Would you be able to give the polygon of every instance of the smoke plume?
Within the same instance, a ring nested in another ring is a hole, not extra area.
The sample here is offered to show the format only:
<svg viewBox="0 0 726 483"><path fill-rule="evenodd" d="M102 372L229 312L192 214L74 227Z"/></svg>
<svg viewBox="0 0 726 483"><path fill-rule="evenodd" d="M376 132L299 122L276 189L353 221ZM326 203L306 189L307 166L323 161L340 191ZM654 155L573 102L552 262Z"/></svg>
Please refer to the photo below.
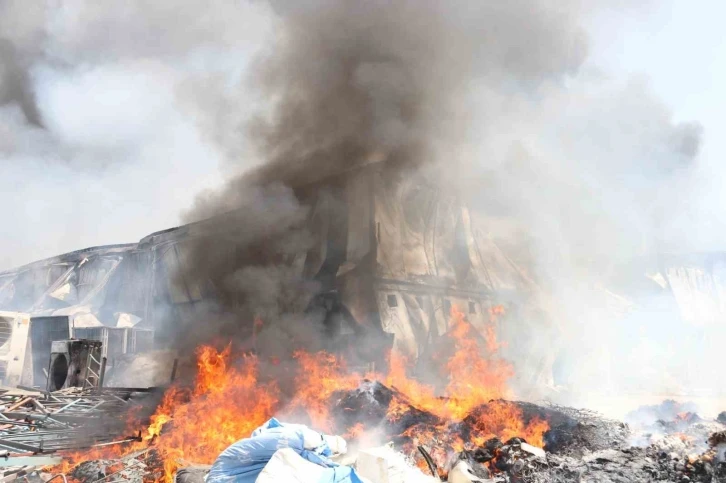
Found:
<svg viewBox="0 0 726 483"><path fill-rule="evenodd" d="M0 249L0 269L6 269L43 258L89 246L138 241L143 235L180 223L180 211L192 203L192 194L219 185L225 148L207 133L207 118L222 116L224 86L235 80L269 29L269 17L266 5L220 2L133 1L117 5L102 5L87 1L0 0L0 166L3 190L0 224L8 228ZM239 103L230 112L245 113ZM224 137L226 131L219 130L215 136Z"/></svg>
<svg viewBox="0 0 726 483"><path fill-rule="evenodd" d="M465 202L495 219L507 218L521 226L515 237L492 230L499 246L533 276L548 303L550 327L537 327L525 319L517 322L521 329L557 334L517 349L551 351L559 380L588 394L608 382L611 391L625 391L646 383L653 391L667 388L668 383L645 368L642 373L628 374L634 358L646 358L644 348L626 344L628 330L612 328L613 320L622 320L622 307L631 303L611 291L610 282L629 261L667 249L673 229L668 216L679 208L668 192L690 171L699 151L701 129L697 123L675 124L667 108L649 92L647 84L637 79L620 86L587 64L588 37L583 25L598 9L594 3L585 11L582 2L519 1L515 2L364 2L319 0L302 2L271 1L275 28L271 40L250 66L246 87L258 98L257 113L239 124L240 137L228 145L227 152L248 154L243 163L252 158L258 168L234 177L217 197L223 202L208 202L189 214L191 220L232 210L240 193L262 189L268 184L300 187L373 162L384 162L393 173L422 173L440 189L459 193ZM245 308L245 317L232 317L234 325L259 313L291 304L257 295L259 285L277 287L279 293L301 301L301 281L280 266L279 236L249 223L244 239L204 242L193 251L191 270L208 278L216 288ZM296 231L283 251L288 262L307 249L304 224L275 223L280 232ZM255 259L251 269L234 262L215 246L232 242L235 253ZM273 194L254 200L262 205L237 205L244 210L266 212L278 202ZM272 242L262 250L248 244L248 238ZM642 324L653 315L649 312L623 322ZM289 321L290 315L284 308L271 319ZM664 363L668 356L660 353L655 364Z"/></svg>
<svg viewBox="0 0 726 483"><path fill-rule="evenodd" d="M679 336L691 329L676 317L661 320L663 291L636 301L632 287L650 267L645 261L665 252L698 250L724 230L699 224L711 203L692 189L711 173L697 170L702 128L696 123L678 123L642 78L619 84L590 63L587 23L613 2L517 0L507 2L410 0L277 0L240 2L134 1L112 4L76 0L51 6L40 0L0 0L0 162L7 188L0 222L17 228L4 241L0 265L9 266L84 245L129 241L178 221L208 220L195 225L183 271L176 280L216 294L220 305L203 309L205 324L179 323L180 345L236 336L285 354L296 340L315 349L323 329L322 316L307 304L312 296L330 289L328 279L303 280L299 268L312 242L307 221L312 213L298 189L370 163L384 163L392 177L417 174L442 191L455 194L491 220L490 235L500 249L536 282L540 299L547 300L548 327L539 328L527 319L512 325L511 339L521 337L517 330L553 336L528 335L534 350L551 353L559 379L550 382L578 388L584 395L605 385L615 393L641 386L656 392L673 386L664 374L680 374L673 360L684 361L699 351L698 344L684 348ZM616 8L635 15L639 2L620 1ZM191 194L203 191L189 210ZM722 376L706 373L710 383ZM257 333L255 317L265 324Z"/></svg>
<svg viewBox="0 0 726 483"><path fill-rule="evenodd" d="M243 237L227 236L201 239L191 250L190 263L181 278L199 277L224 295L225 309L237 315L220 325L248 325L251 318L278 311L264 320L277 333L284 329L277 326L290 305L284 297L301 300L302 281L291 274L290 261L310 249L301 217L276 218L280 203L293 212L292 196L278 185L299 188L370 163L384 162L391 175L435 165L459 166L455 152L461 149L461 135L473 118L464 106L480 82L493 85L535 83L576 71L586 52L585 37L572 12L575 4L553 8L546 2L523 2L504 5L425 1L367 2L318 0L302 2L271 1L275 28L271 42L251 64L246 85L259 101L257 113L240 123L240 142L249 143L244 149L231 144L226 150L231 153L248 152L259 166L232 179L221 192L203 200L188 216L191 221L240 209L250 221L239 224ZM259 287L274 288L279 297L259 296ZM230 223L225 215L210 232L222 231ZM323 279L318 290L332 289ZM243 193L265 193L250 198ZM299 206L301 212L311 207Z"/></svg>

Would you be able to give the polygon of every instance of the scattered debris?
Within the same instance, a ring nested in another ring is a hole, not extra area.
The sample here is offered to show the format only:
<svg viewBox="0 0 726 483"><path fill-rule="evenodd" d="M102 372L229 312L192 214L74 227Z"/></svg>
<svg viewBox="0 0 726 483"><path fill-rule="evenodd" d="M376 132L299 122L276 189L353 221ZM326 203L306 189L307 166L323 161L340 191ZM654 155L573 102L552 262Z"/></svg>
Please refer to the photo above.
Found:
<svg viewBox="0 0 726 483"><path fill-rule="evenodd" d="M712 447L715 447L721 444L726 444L726 431L722 431L714 433L709 437L708 442Z"/></svg>
<svg viewBox="0 0 726 483"><path fill-rule="evenodd" d="M533 455L541 458L545 458L546 456L546 451L541 448L536 447L523 442L522 444L521 442L520 448L524 451Z"/></svg>
<svg viewBox="0 0 726 483"><path fill-rule="evenodd" d="M22 471L27 472L37 469L58 465L63 461L61 452L88 450L107 446L139 441L139 435L128 434L127 422L118 415L126 415L132 406L151 395L151 389L131 388L84 389L73 387L50 393L29 388L9 390L0 395L0 466L9 467L4 476ZM84 468L79 467L78 471L93 471L104 474L105 465L100 463ZM108 466L114 466L119 462L112 462Z"/></svg>
<svg viewBox="0 0 726 483"><path fill-rule="evenodd" d="M103 481L109 483L141 483L147 479L158 479L160 472L153 469L157 462L153 453L149 451L142 451L125 457L118 460L96 460L83 462L74 468L70 475L75 480L81 483L94 483Z"/></svg>
<svg viewBox="0 0 726 483"><path fill-rule="evenodd" d="M161 394L151 388L66 389L54 392L17 389L0 394L0 466L9 466L1 476L3 481L24 476L32 483L48 481L60 471L79 483L138 483L157 481L184 483L213 483L232 474L262 481L295 481L288 476L304 473L299 482L336 467L333 476L358 475L372 483L437 482L546 483L588 481L607 483L685 482L726 483L726 423L702 418L695 412L654 411L659 416L636 428L591 412L546 404L493 400L475 407L459 422L443 421L430 406L422 410L402 393L379 382L365 380L355 389L335 392L330 401L330 417L335 431L350 433L353 451L334 460L335 453L347 453L348 443L343 438L324 435L301 425L281 423L274 418L253 432L249 439L239 441L225 450L211 468L176 459L172 469L152 441L122 447L138 451L114 459L108 452L99 460L97 448L138 442L141 435L129 433L126 415L132 406ZM521 435L499 437L501 430L487 426L487 415L497 411L507 411L517 418L520 429L537 420L546 422L546 429L537 442ZM367 448L350 427L374 428L378 437L393 441L389 445ZM56 466L50 473L37 472L43 467L58 465L60 457L68 451L73 451L77 462L87 450L90 458L73 468ZM433 400L445 405L450 401L442 398Z"/></svg>
<svg viewBox="0 0 726 483"><path fill-rule="evenodd" d="M457 426L442 426L435 416L412 407L391 420L387 407L398 394L378 382L366 381L356 389L339 395L336 405L337 412L346 424L362 424L367 427L376 427L394 439L407 456L417 461L418 467L442 467L441 476L455 482L485 481L519 483L594 481L605 483L690 482L726 482L726 435L726 426L718 421L705 420L693 412L675 412L675 407L667 403L658 411L649 411L659 417L651 419L652 424L635 430L624 423L604 418L593 412L564 407L518 402L508 402L517 407L524 422L536 417L548 420L550 429L544 434L544 449L534 446L522 438L515 437L505 441L493 437L477 445L472 437L476 412L487 410L485 405L476 409ZM423 454L411 442L416 432L438 431L433 440L438 444ZM464 449L453 454L441 449L457 438L464 442ZM642 441L641 447L630 447L634 438ZM449 456L449 461L441 466L441 456ZM430 453L433 465L422 455ZM672 412L671 420L662 418Z"/></svg>
<svg viewBox="0 0 726 483"><path fill-rule="evenodd" d="M462 460L458 460L449 473L448 480L451 483L459 483L482 482L489 479L488 473L484 479L478 477L466 461Z"/></svg>
<svg viewBox="0 0 726 483"><path fill-rule="evenodd" d="M377 382L366 381L355 390L336 395L335 404L347 425L363 422L368 426L382 429L383 435L400 430L394 444L354 451L346 461L351 470L372 483L425 482L447 481L455 483L485 482L500 483L555 483L595 481L603 483L689 482L726 483L726 426L716 420L705 420L694 413L677 415L670 421L660 419L653 425L635 429L591 412L556 406L512 402L521 412L523 418L546 417L551 427L544 436L544 449L536 446L519 437L513 437L505 441L492 437L478 444L464 438L464 449L453 451L451 445L454 435L463 438L475 434L465 421L434 438L440 444L427 449L412 443L412 428L434 428L440 423L436 417L411 405L393 421L388 415L387 406L399 393ZM227 449L214 466L230 472L230 464L245 465L250 459L255 462L254 475L274 480L278 476L314 466L318 472L326 469L315 464L318 458L332 465L330 441L338 451L345 451L347 444L337 438L326 437L300 425L285 425L273 419L253 433L252 437L272 437L270 449L262 459L236 450L244 440ZM164 477L163 461L157 456L152 446L144 451L115 460L88 461L76 467L69 476L82 483L159 481ZM176 483L199 483L216 481L215 470L184 462L176 475ZM52 415L59 403L53 400L71 396L80 399L67 410L91 395L41 395L37 400L41 407L25 400L23 408L28 413L42 413L41 406ZM290 431L306 433L301 437L307 446L297 449L292 445L295 456L278 452L278 438ZM645 444L633 448L630 443L637 433ZM305 469L304 481L315 473Z"/></svg>

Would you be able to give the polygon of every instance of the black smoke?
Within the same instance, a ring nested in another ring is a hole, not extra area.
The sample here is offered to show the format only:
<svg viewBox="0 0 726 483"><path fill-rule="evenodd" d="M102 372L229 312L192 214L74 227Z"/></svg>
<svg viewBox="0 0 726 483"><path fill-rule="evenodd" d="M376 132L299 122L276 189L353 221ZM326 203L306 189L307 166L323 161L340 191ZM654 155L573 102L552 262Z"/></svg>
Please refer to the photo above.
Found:
<svg viewBox="0 0 726 483"><path fill-rule="evenodd" d="M276 1L271 1L276 27L270 43L252 63L243 89L253 93L259 110L239 126L239 142L246 142L259 167L231 178L222 190L202 200L187 216L191 221L218 216L204 223L204 235L194 239L182 277L208 283L218 295L221 313L202 331L209 335L236 333L248 339L256 316L278 332L307 332L306 340L325 339L330 335L321 328L330 317L321 306L336 307L334 276L341 262L314 280L302 280L298 263L311 247L307 215L310 209L298 194L311 186L329 186L333 177L370 163L385 163L391 177L428 166L453 167L458 160L441 152L442 146L455 148L472 117L465 103L477 83L501 90L506 84L531 86L575 72L587 53L587 40L573 13L576 1L554 6L545 1L487 2L410 0L361 2L350 0ZM178 333L185 342L200 343L199 331ZM295 316L306 299L314 304L307 306L306 316Z"/></svg>

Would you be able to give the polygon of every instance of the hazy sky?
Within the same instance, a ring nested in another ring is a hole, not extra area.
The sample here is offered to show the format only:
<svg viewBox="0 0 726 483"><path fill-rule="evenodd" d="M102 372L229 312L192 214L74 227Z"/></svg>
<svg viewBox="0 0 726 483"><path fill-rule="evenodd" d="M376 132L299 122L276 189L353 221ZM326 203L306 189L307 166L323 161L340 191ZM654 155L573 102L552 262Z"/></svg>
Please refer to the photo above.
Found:
<svg viewBox="0 0 726 483"><path fill-rule="evenodd" d="M663 0L644 14L603 16L592 24L593 49L591 61L618 79L644 75L652 90L672 111L675 121L699 121L703 126L703 140L695 178L697 199L693 199L699 220L692 232L683 234L696 246L711 250L723 250L726 246L726 232L722 226L726 213L726 137L723 132L726 125L726 33L721 19L726 12L726 3L714 1Z"/></svg>
<svg viewBox="0 0 726 483"><path fill-rule="evenodd" d="M712 129L723 124L726 111L726 37L721 19L726 12L726 4L715 1L666 0L646 14L612 17L604 16L593 24L593 60L615 75L621 77L644 74L648 76L653 90L672 107L677 120L699 119L708 129L708 145L706 149L711 153L722 152L725 140Z"/></svg>
<svg viewBox="0 0 726 483"><path fill-rule="evenodd" d="M90 59L86 68L82 58L70 58L74 69L63 70L54 65L43 65L33 70L33 81L49 133L26 131L14 139L15 113L11 108L0 111L0 156L3 148L3 137L11 139L11 155L0 165L5 201L0 216L3 232L3 251L0 255L0 270L67 251L101 244L133 242L153 231L177 225L182 211L192 203L195 193L220 183L220 164L224 154L212 151L197 128L194 107L179 106L168 91L186 88L178 73L185 70L208 69L229 72L230 58L218 59L200 56L175 71L153 63L137 65L125 60L121 49L116 63ZM666 0L645 11L599 16L591 25L593 43L589 64L620 81L633 76L645 76L658 97L671 107L676 121L698 120L705 127L705 140L700 161L704 180L703 195L718 205L726 205L726 195L722 195L721 159L726 151L726 141L720 131L726 115L726 45L722 23L726 5L721 2ZM58 47L61 56L82 57L71 43ZM38 162L64 155L71 163ZM708 230L712 245L719 245L718 230ZM124 162L107 159L110 153L125 158ZM57 145L74 152L57 154ZM23 148L13 152L12 141ZM243 51L234 61L244 62ZM93 109L84 109L91 97ZM715 210L712 217L720 218L721 210ZM93 162L95 169L82 169ZM219 86L209 85L209 93ZM235 42L235 36L224 41Z"/></svg>

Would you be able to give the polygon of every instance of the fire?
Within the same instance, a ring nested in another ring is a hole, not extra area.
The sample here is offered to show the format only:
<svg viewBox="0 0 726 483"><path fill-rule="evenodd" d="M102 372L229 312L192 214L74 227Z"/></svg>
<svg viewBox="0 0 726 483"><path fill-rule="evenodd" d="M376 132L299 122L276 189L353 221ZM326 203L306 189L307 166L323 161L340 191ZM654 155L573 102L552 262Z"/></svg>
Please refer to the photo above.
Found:
<svg viewBox="0 0 726 483"><path fill-rule="evenodd" d="M298 374L295 380L296 388L295 396L291 405L293 409L299 408L306 411L314 427L321 431L332 431L332 422L329 416L329 410L331 395L336 391L356 388L360 381L360 377L355 374L348 374L344 362L339 358L331 354L320 352L314 354L298 351L293 355L299 366Z"/></svg>
<svg viewBox="0 0 726 483"><path fill-rule="evenodd" d="M452 322L453 328L451 333L456 349L454 354L447 364L449 375L449 383L446 390L447 396L451 398L447 406L453 419L462 419L475 407L491 400L511 396L507 387L507 382L514 374L512 366L504 360L498 358L496 353L500 346L496 339L496 335L491 324L487 330L486 340L487 354L483 356L484 351L480 347L472 331L472 326L465 319L463 312L456 307L452 307Z"/></svg>
<svg viewBox="0 0 726 483"><path fill-rule="evenodd" d="M168 389L143 435L143 442L125 447L127 453L149 446L157 451L164 463L162 481L170 483L177 468L185 462L211 464L225 448L248 435L273 415L288 412L292 414L306 413L313 428L325 432L334 431L330 410L336 391L355 389L365 376L349 373L342 358L325 352L311 353L299 351L294 354L297 370L294 382L294 396L285 404L276 384L259 379L259 360L247 354L233 360L230 345L220 351L204 345L197 352L197 375L193 387L173 386ZM446 383L442 396L438 396L435 388L408 377L409 362L402 354L390 353L389 370L385 375L364 375L379 380L397 391L388 408L387 419L395 422L412 407L433 414L442 422L438 425L416 424L403 433L416 445L421 444L429 446L435 459L445 459L447 451L460 451L466 445L458 434L463 420L471 432L468 442L480 445L493 436L505 439L515 436L523 437L531 444L542 446L544 433L548 430L547 422L534 418L525 422L519 406L501 400L511 395L507 383L514 373L512 366L497 355L501 345L496 338L495 321L504 309L496 306L490 310L490 322L482 335L474 330L462 311L453 307L447 346L454 351L441 361ZM345 436L355 439L367 429L360 423L346 429ZM83 459L121 456L109 448L92 455L85 453Z"/></svg>
<svg viewBox="0 0 726 483"><path fill-rule="evenodd" d="M356 439L360 437L365 431L365 427L362 423L358 423L347 429L349 430L343 435L344 439Z"/></svg>
<svg viewBox="0 0 726 483"><path fill-rule="evenodd" d="M494 399L510 397L507 382L514 374L512 366L504 360L498 358L496 353L502 345L497 340L493 326L494 318L486 329L485 340L486 352L480 347L470 323L466 321L464 313L454 305L451 312L451 329L448 336L454 347L454 352L445 365L446 372L444 376L449 380L444 394L446 401L436 395L434 388L409 378L407 372L409 364L405 356L394 352L389 355L389 372L385 380L386 385L395 388L405 395L413 406L431 412L444 419L462 420L473 408ZM501 314L503 310L500 306L491 309L491 314Z"/></svg>
<svg viewBox="0 0 726 483"><path fill-rule="evenodd" d="M532 444L540 447L544 445L544 433L550 428L547 422L535 417L525 423L522 412L516 405L500 400L512 396L507 383L514 374L513 366L497 356L502 345L497 339L494 325L498 316L504 313L503 307L497 306L490 309L490 322L483 335L484 343L481 348L471 325L458 307L453 307L451 313L451 327L448 336L455 349L445 366L449 377L444 399L437 397L433 388L408 378L406 372L408 364L403 356L392 354L390 358L390 372L386 381L387 385L395 387L407 397L413 406L430 412L447 422L438 427L415 426L406 431L405 435L411 438L414 447L420 444L432 446L432 442L446 438L449 447L456 451L464 450L464 443L456 434L456 424L468 416L473 427L470 441L476 445L481 445L490 438L497 437L506 440L515 436L522 437ZM394 398L389 408L388 419L395 421L408 407Z"/></svg>
<svg viewBox="0 0 726 483"><path fill-rule="evenodd" d="M428 385L422 384L415 380L409 378L406 373L409 365L407 358L401 354L395 352L391 352L388 357L389 365L389 374L383 379L386 385L396 389L406 396L410 404L420 409L428 411L436 414L441 408L441 403L440 399L436 397L434 388ZM407 406L401 401L394 399L389 410L389 418L396 419L396 411L401 411Z"/></svg>
<svg viewBox="0 0 726 483"><path fill-rule="evenodd" d="M493 401L486 405L483 410L474 410L474 429L471 440L477 446L483 445L489 438L498 437L505 441L514 437L522 437L532 445L540 447L544 446L543 435L549 428L548 422L535 418L525 424L522 412L517 406L505 401Z"/></svg>
<svg viewBox="0 0 726 483"><path fill-rule="evenodd" d="M246 436L263 423L273 414L278 404L278 389L273 383L261 383L257 378L258 360L253 356L245 355L235 367L230 366L230 345L219 353L212 347L203 346L198 351L198 370L195 387L191 390L175 387L169 389L152 419L145 439L153 444L164 460L164 479L169 483L180 461L190 461L209 464L227 447L242 437Z"/></svg>

